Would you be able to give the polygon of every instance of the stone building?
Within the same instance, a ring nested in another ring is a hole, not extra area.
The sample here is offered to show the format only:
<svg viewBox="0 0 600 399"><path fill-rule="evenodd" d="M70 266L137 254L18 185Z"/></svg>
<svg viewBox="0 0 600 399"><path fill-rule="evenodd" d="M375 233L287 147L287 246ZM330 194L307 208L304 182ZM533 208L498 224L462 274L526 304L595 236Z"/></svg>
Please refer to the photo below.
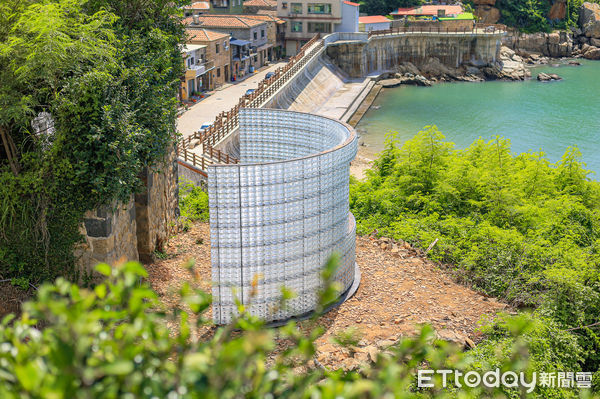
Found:
<svg viewBox="0 0 600 399"><path fill-rule="evenodd" d="M359 4L344 0L323 0L317 3L312 0L278 0L277 11L277 16L286 21L285 36L285 50L287 56L292 56L296 54L305 43L317 34L324 35L335 32L358 32Z"/></svg>
<svg viewBox="0 0 600 399"><path fill-rule="evenodd" d="M265 61L271 62L281 58L283 54L285 31L285 26L286 22L282 19L270 14L264 14L260 13L258 14L248 15L245 17L266 22L267 24L267 48L263 50L262 56Z"/></svg>
<svg viewBox="0 0 600 399"><path fill-rule="evenodd" d="M205 45L205 63L206 67L209 71L205 74L206 85L202 87L208 90L213 90L222 85L230 80L230 67L231 59L230 38L229 34L206 29L198 28L200 29L187 29L188 38L187 45Z"/></svg>

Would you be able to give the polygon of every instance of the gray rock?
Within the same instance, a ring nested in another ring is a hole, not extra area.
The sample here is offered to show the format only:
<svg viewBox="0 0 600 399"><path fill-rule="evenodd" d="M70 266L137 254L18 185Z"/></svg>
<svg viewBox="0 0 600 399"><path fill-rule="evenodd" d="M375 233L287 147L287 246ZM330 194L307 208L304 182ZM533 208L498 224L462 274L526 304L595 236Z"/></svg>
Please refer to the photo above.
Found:
<svg viewBox="0 0 600 399"><path fill-rule="evenodd" d="M555 74L538 73L537 80L540 81L546 82L553 81L558 81L563 79L559 76Z"/></svg>
<svg viewBox="0 0 600 399"><path fill-rule="evenodd" d="M581 7L580 11L579 20L579 25L583 32L586 37L600 38L600 4L584 2Z"/></svg>
<svg viewBox="0 0 600 399"><path fill-rule="evenodd" d="M583 55L584 58L592 60L600 60L600 48L591 46L589 46Z"/></svg>

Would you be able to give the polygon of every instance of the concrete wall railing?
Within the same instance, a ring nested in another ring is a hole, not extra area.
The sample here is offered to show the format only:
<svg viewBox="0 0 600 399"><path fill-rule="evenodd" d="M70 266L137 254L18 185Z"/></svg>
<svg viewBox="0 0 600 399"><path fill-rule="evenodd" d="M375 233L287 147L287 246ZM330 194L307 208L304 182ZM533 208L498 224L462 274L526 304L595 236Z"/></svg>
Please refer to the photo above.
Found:
<svg viewBox="0 0 600 399"><path fill-rule="evenodd" d="M367 32L338 32L327 35L323 39L323 43L326 45L340 41L367 41L369 36Z"/></svg>
<svg viewBox="0 0 600 399"><path fill-rule="evenodd" d="M429 21L423 21L426 23L420 24L413 24L406 26L394 27L384 30L373 30L368 33L368 37L389 35L410 34L466 34L489 35L495 35L507 33L507 28L505 25L493 24L476 24L470 23L469 26L456 26L456 27L445 25L442 23L432 23Z"/></svg>
<svg viewBox="0 0 600 399"><path fill-rule="evenodd" d="M357 135L350 126L335 120L314 115L283 110L261 109L242 109L240 113L240 164L208 165L208 184L210 215L212 278L215 283L213 290L213 319L218 324L228 323L236 313L235 295L252 314L269 321L279 320L304 314L315 309L317 302L317 293L321 287L320 272L333 251L341 253L341 263L335 277L346 291L354 281L355 259L355 222L349 210L349 164L357 152ZM290 301L285 309L279 308L282 286L295 291L298 296Z"/></svg>

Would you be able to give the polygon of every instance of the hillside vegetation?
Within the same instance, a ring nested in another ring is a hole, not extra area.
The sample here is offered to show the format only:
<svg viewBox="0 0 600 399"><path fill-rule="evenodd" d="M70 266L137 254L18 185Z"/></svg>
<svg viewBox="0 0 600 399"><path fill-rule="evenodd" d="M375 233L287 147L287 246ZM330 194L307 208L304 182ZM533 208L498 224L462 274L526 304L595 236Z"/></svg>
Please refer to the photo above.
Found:
<svg viewBox="0 0 600 399"><path fill-rule="evenodd" d="M570 366L593 372L600 368L600 340L598 324L600 317L600 183L591 180L576 148L569 148L557 164L550 163L543 153L511 154L509 141L499 137L486 141L479 139L466 149L458 150L433 126L425 129L401 146L393 134L388 137L386 147L365 182L353 181L351 185L351 208L357 220L359 234L368 234L376 230L378 234L408 241L424 249L437 240L429 254L431 258L452 269L464 280L483 291L525 309L530 309L542 350L537 354L546 367ZM489 334L497 347L498 332L502 330L500 322ZM559 331L563 339L561 345L551 344Z"/></svg>

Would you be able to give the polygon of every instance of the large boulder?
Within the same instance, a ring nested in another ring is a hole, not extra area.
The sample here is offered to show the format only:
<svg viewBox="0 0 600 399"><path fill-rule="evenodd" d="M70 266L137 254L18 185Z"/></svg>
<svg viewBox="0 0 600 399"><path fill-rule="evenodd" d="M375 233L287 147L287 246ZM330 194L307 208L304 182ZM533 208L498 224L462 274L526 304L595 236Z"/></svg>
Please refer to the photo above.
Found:
<svg viewBox="0 0 600 399"><path fill-rule="evenodd" d="M499 58L496 66L482 69L482 71L488 78L492 78L512 80L523 80L531 76L531 72L525 65L522 58L511 49L505 46L501 46Z"/></svg>
<svg viewBox="0 0 600 399"><path fill-rule="evenodd" d="M557 81L562 80L562 79L559 75L555 74L538 73L537 80L540 81L544 82Z"/></svg>
<svg viewBox="0 0 600 399"><path fill-rule="evenodd" d="M600 38L600 4L585 2L581 7L579 19L579 24L585 36L590 37L596 38Z"/></svg>
<svg viewBox="0 0 600 399"><path fill-rule="evenodd" d="M474 13L477 18L479 22L486 23L494 24L498 22L501 16L500 10L494 7L484 5L476 7Z"/></svg>
<svg viewBox="0 0 600 399"><path fill-rule="evenodd" d="M456 70L452 69L441 63L439 59L434 57L430 57L420 68L421 74L429 79L433 78L453 80L457 77L458 73Z"/></svg>
<svg viewBox="0 0 600 399"><path fill-rule="evenodd" d="M548 17L549 19L554 20L561 20L565 18L566 17L567 7L567 0L555 0L549 12Z"/></svg>
<svg viewBox="0 0 600 399"><path fill-rule="evenodd" d="M538 32L538 33L527 34L523 34L519 35L517 39L515 44L515 48L522 51L523 50L529 52L540 53L548 56L547 33Z"/></svg>
<svg viewBox="0 0 600 399"><path fill-rule="evenodd" d="M586 50L583 54L583 57L587 59L594 60L600 60L600 48L592 46L588 46Z"/></svg>
<svg viewBox="0 0 600 399"><path fill-rule="evenodd" d="M547 45L548 51L547 55L554 57L565 57L570 56L573 50L573 42L571 36L565 32L555 31L547 35Z"/></svg>

